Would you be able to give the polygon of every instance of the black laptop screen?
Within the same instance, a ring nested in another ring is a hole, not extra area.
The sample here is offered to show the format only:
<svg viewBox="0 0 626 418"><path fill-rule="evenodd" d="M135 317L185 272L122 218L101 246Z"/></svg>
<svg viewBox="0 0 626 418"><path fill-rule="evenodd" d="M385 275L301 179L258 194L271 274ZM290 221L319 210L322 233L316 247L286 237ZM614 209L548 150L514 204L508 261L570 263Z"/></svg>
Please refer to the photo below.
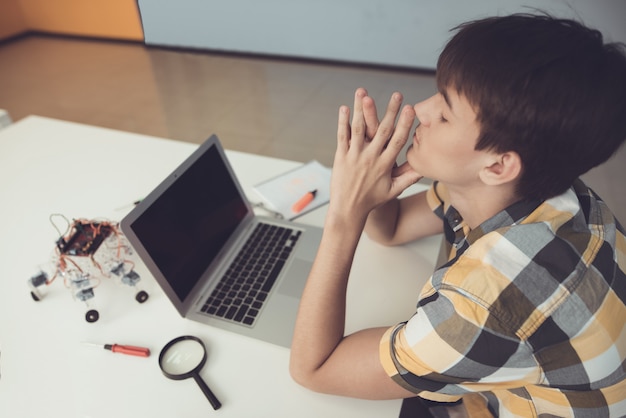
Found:
<svg viewBox="0 0 626 418"><path fill-rule="evenodd" d="M242 199L216 147L212 146L205 152L164 191L132 224L132 228L150 256L179 298L184 300L247 213L246 204Z"/></svg>

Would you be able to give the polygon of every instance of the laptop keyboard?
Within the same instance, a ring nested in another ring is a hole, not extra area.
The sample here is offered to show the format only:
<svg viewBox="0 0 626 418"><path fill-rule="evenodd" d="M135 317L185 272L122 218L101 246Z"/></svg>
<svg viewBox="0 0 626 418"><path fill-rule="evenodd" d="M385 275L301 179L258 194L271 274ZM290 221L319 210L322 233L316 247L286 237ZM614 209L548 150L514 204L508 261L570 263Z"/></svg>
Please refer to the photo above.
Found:
<svg viewBox="0 0 626 418"><path fill-rule="evenodd" d="M205 302L202 308L202 312L213 316L251 326L253 325L269 293L300 235L301 231L274 225L259 223L212 293Z"/></svg>

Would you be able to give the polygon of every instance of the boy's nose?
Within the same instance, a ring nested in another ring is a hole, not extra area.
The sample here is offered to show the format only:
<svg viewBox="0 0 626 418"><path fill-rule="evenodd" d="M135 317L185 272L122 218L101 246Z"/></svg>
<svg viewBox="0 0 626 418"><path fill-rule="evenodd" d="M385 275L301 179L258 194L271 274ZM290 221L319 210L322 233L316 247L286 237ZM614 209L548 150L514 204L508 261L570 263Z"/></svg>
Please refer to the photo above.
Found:
<svg viewBox="0 0 626 418"><path fill-rule="evenodd" d="M423 101L414 105L414 109L418 122L420 125L429 126L430 124L430 118L427 113L425 102L427 101Z"/></svg>

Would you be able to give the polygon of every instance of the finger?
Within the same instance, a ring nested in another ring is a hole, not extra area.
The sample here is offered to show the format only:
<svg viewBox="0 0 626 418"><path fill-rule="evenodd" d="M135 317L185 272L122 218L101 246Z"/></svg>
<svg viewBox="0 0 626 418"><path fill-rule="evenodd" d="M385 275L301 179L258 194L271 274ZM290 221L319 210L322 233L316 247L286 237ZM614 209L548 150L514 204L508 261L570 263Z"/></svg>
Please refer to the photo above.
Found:
<svg viewBox="0 0 626 418"><path fill-rule="evenodd" d="M355 93L354 102L354 107L352 119L351 130L351 141L353 145L357 145L362 144L365 139L365 122L363 114L363 98L367 96L367 91L363 88L358 88Z"/></svg>
<svg viewBox="0 0 626 418"><path fill-rule="evenodd" d="M410 166L408 162L405 161L404 163L398 166L397 165L393 168L392 173L392 177L398 177L402 175L407 172L415 172L415 170ZM417 173L419 178L423 177L421 174Z"/></svg>
<svg viewBox="0 0 626 418"><path fill-rule="evenodd" d="M365 124L365 132L366 138L370 139L374 138L375 134L378 129L379 123L377 111L376 107L375 102L371 97L367 96L362 99L362 106Z"/></svg>
<svg viewBox="0 0 626 418"><path fill-rule="evenodd" d="M399 117L392 136L388 142L384 152L389 154L389 158L393 158L394 162L398 154L402 149L406 143L409 137L410 131L415 119L415 112L412 106L406 104L402 110Z"/></svg>
<svg viewBox="0 0 626 418"><path fill-rule="evenodd" d="M389 140L392 135L394 131L394 127L397 115L400 110L402 104L403 98L402 94L398 92L394 92L389 101L385 114L383 118L380 122L376 135L378 141L383 141L384 144Z"/></svg>
<svg viewBox="0 0 626 418"><path fill-rule="evenodd" d="M338 119L337 138L337 151L346 152L349 147L351 127L349 122L350 112L349 108L346 106L341 106L339 109Z"/></svg>
<svg viewBox="0 0 626 418"><path fill-rule="evenodd" d="M355 90L354 104L354 108L355 112L362 112L362 100L363 98L368 96L368 91L364 88L360 87Z"/></svg>
<svg viewBox="0 0 626 418"><path fill-rule="evenodd" d="M406 189L417 182L423 177L416 172L412 170L408 170L403 173L393 178L390 190L390 192L395 198L399 195Z"/></svg>

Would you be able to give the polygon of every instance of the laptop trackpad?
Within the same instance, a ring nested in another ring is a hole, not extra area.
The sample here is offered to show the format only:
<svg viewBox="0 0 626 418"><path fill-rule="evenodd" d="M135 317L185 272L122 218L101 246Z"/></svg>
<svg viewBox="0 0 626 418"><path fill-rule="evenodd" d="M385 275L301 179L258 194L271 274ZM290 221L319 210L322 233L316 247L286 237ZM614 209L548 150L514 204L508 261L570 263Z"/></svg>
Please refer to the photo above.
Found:
<svg viewBox="0 0 626 418"><path fill-rule="evenodd" d="M278 292L285 295L297 298L301 297L312 263L308 261L296 258L290 267L289 275L282 281L278 289Z"/></svg>

